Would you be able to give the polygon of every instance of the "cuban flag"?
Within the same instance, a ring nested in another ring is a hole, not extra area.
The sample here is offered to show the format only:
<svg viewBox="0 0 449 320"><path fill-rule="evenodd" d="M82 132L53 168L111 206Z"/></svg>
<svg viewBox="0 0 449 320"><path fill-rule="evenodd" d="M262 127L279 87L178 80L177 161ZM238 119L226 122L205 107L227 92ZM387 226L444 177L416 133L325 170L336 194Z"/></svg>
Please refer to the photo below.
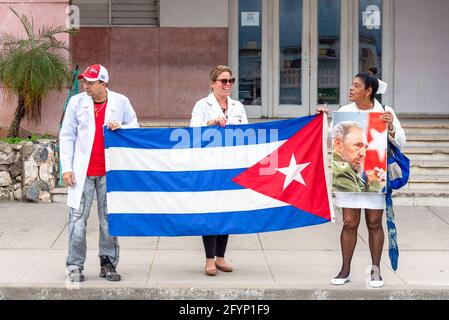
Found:
<svg viewBox="0 0 449 320"><path fill-rule="evenodd" d="M325 173L325 137L327 130L324 116L318 115L288 120L225 127L169 128L150 128L124 129L113 131L105 129L106 181L107 189L109 231L112 236L183 236L257 233L296 228L326 223L333 220L331 196Z"/></svg>

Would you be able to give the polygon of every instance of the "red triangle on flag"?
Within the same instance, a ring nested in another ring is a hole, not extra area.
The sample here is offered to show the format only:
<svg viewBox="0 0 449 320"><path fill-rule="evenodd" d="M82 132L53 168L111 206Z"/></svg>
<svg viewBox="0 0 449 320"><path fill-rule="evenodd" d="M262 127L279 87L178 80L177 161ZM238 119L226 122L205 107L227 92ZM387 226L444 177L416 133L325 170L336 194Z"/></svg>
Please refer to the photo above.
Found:
<svg viewBox="0 0 449 320"><path fill-rule="evenodd" d="M289 204L303 211L331 220L328 192L326 184L322 143L323 125L323 116L317 116L296 133L272 153L233 179L234 182L244 187Z"/></svg>

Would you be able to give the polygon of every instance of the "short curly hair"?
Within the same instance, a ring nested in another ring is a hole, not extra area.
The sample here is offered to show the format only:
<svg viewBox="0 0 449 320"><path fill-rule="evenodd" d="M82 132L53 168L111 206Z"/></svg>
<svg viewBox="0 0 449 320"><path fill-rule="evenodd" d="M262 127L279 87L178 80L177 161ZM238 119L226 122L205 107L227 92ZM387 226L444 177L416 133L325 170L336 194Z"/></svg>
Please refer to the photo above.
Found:
<svg viewBox="0 0 449 320"><path fill-rule="evenodd" d="M215 81L219 78L217 77L224 72L228 72L232 77L232 72L231 68L225 65L219 65L215 67L214 68L210 74L210 81Z"/></svg>

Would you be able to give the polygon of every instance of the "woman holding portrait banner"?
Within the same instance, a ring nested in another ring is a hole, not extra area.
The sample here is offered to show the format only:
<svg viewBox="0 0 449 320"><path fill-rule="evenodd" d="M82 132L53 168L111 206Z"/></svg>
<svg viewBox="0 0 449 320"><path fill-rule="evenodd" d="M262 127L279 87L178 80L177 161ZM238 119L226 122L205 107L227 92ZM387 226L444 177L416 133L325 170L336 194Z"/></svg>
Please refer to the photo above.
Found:
<svg viewBox="0 0 449 320"><path fill-rule="evenodd" d="M357 240L357 232L360 221L361 210L364 209L367 226L369 233L369 244L372 262L371 275L369 283L371 287L383 287L383 280L380 274L380 263L384 242L384 233L382 225L382 216L385 209L385 195L381 193L375 193L364 190L368 192L336 192L336 206L342 208L343 218L343 228L340 239L342 254L342 266L340 271L336 277L330 280L333 285L343 285L350 280L350 271L351 263ZM349 99L352 103L342 107L338 111L340 112L381 113L380 120L387 123L388 135L388 140L401 148L406 144L405 133L394 111L391 107L382 105L379 101L375 99L375 95L385 93L387 84L374 76L378 71L372 68L370 73L359 73L355 77L350 88ZM317 112L328 112L328 108L318 107Z"/></svg>

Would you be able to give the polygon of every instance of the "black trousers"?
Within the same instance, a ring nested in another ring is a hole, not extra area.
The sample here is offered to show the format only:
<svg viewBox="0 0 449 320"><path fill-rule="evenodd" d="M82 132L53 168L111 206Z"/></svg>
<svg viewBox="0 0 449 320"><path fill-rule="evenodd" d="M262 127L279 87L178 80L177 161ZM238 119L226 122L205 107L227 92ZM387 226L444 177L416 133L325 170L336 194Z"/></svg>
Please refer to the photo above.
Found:
<svg viewBox="0 0 449 320"><path fill-rule="evenodd" d="M218 235L216 236L202 236L203 243L205 248L206 258L211 259L216 257L224 257L226 249L229 236L230 235Z"/></svg>

